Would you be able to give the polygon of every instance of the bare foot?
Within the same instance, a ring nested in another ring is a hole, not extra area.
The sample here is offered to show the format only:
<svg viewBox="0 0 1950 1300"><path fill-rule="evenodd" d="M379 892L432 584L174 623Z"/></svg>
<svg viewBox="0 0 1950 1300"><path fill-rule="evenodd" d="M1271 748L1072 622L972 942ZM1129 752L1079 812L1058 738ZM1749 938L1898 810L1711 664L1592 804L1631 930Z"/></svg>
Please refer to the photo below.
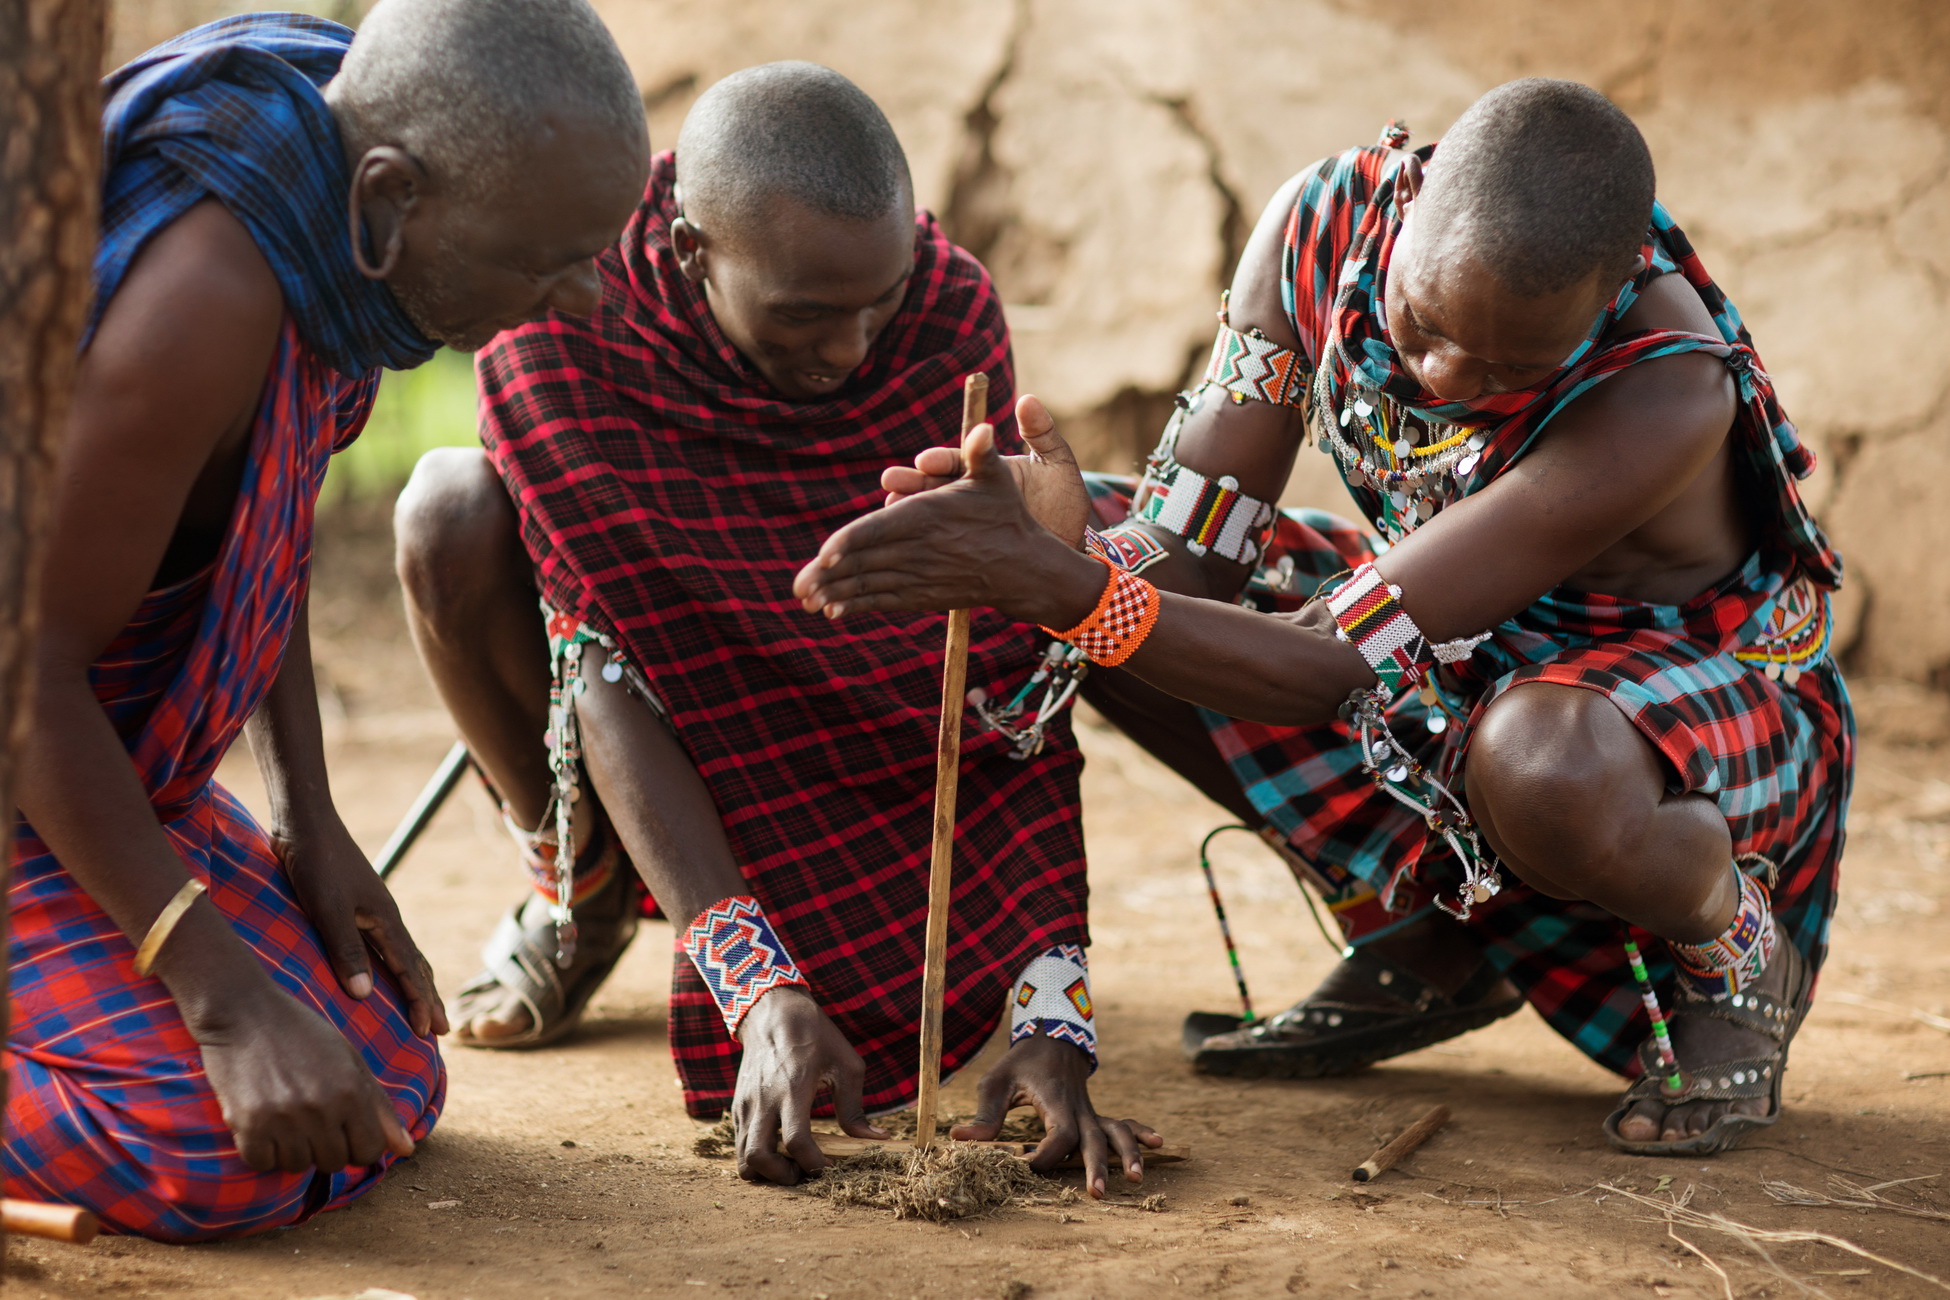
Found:
<svg viewBox="0 0 1950 1300"><path fill-rule="evenodd" d="M1729 1101L1688 1101L1672 1107L1655 1097L1638 1101L1618 1122L1618 1135L1628 1142L1681 1141L1704 1133L1718 1120L1728 1114L1767 1116L1773 1104L1768 1097ZM1768 1036L1733 1023L1701 1015L1680 1016L1669 1021L1675 1054L1686 1074L1704 1073L1722 1062L1775 1056L1782 1047ZM1780 1003L1787 1000L1786 980L1791 963L1777 954L1752 990Z"/></svg>

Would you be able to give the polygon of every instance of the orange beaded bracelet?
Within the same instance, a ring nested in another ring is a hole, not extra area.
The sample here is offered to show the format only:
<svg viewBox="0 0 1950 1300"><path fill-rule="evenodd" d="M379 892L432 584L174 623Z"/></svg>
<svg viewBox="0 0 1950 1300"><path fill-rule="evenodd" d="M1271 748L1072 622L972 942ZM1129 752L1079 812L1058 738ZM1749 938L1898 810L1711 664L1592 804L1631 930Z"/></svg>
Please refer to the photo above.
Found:
<svg viewBox="0 0 1950 1300"><path fill-rule="evenodd" d="M1139 648L1155 625L1162 604L1158 590L1150 583L1099 555L1092 555L1110 572L1110 578L1096 606L1082 622L1067 631L1043 628L1053 636L1074 645L1096 664L1109 667L1123 663Z"/></svg>

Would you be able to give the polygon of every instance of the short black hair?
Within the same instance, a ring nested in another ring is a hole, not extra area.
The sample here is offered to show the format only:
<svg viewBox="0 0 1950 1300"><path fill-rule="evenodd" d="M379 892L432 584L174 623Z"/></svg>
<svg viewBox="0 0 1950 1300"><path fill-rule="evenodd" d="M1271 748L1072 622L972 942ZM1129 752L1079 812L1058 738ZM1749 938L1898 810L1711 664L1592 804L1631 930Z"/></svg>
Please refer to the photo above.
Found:
<svg viewBox="0 0 1950 1300"><path fill-rule="evenodd" d="M811 62L787 61L747 68L716 83L697 100L681 127L676 156L677 177L687 217L705 229L739 225L783 196L833 216L871 221L911 208L911 184L906 156L883 112L859 87L834 70Z"/></svg>
<svg viewBox="0 0 1950 1300"><path fill-rule="evenodd" d="M1655 172L1648 147L1630 118L1596 89L1571 81L1531 78L1504 83L1478 99L1439 142L1417 206L1440 240L1459 239L1484 259L1492 273L1511 290L1529 297L1562 290L1597 272L1625 277L1642 245L1655 199Z"/></svg>

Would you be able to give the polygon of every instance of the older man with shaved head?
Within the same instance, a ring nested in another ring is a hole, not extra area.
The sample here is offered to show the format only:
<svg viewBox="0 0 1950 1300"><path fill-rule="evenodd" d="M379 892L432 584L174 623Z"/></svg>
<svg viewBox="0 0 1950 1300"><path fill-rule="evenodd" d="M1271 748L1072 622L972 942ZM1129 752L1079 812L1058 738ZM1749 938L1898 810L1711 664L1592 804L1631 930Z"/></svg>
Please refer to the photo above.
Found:
<svg viewBox="0 0 1950 1300"><path fill-rule="evenodd" d="M959 414L963 376L984 371L1005 414L1012 389L1007 334L987 273L914 206L906 159L890 126L868 96L829 68L789 62L746 70L710 88L690 112L673 155L661 155L624 239L600 260L604 306L587 320L555 316L503 335L481 359L486 452L438 452L422 462L398 509L399 565L421 654L504 806L540 892L509 913L454 1010L461 1040L486 1048L548 1042L568 1031L633 934L643 881L680 932L669 1031L687 1106L695 1117L735 1114L743 1174L788 1183L824 1165L807 1120L826 1104L856 1137L880 1132L865 1119L914 1097L944 620L922 615L841 628L805 619L789 590L801 556L826 533L879 498L879 468L933 444ZM1062 726L1019 750L992 732L964 744L943 1057L949 1071L973 1059L1009 1007L1013 1045L981 1084L981 1115L961 1135L992 1138L1011 1104L1035 1104L1050 1132L1034 1163L1046 1168L1081 1146L1093 1190L1104 1193L1108 1153L1136 1181L1149 1129L1096 1116L1087 1089L1097 1042L1085 962L1085 885L1074 742ZM975 619L967 680L992 698L1022 691L1049 639L992 614Z"/></svg>
<svg viewBox="0 0 1950 1300"><path fill-rule="evenodd" d="M1778 1118L1788 1045L1808 1006L1832 911L1854 749L1847 695L1828 652L1829 600L1841 566L1795 489L1812 467L1738 316L1655 196L1652 158L1630 119L1589 87L1533 78L1499 87L1474 104L1439 145L1408 153L1405 129L1304 170L1269 205L1238 266L1205 382L1185 396L1140 486L1094 485L1101 536L1089 535L1086 489L1053 433L1027 431L1043 459L1007 470L978 429L962 481L946 449L888 475L899 502L837 534L798 580L808 607L831 615L978 605L1049 625L1106 667L1086 688L1107 714L1277 845L1329 899L1347 934L1347 957L1319 990L1286 1012L1248 1027L1193 1020L1186 1039L1201 1070L1289 1078L1341 1072L1463 1032L1530 1003L1590 1057L1634 1080L1604 1129L1620 1150L1649 1155L1710 1155ZM1307 441L1333 457L1365 524L1272 507ZM1039 484L1026 507L1015 480Z"/></svg>
<svg viewBox="0 0 1950 1300"><path fill-rule="evenodd" d="M338 819L326 782L305 619L313 507L331 453L359 434L383 369L421 364L442 341L465 349L538 314L584 314L597 302L592 258L615 238L639 194L649 158L639 98L620 54L585 0L382 0L359 32L294 14L247 15L199 28L146 54L108 79L104 118L107 162L95 308L54 506L35 685L14 842L5 1160L9 1192L85 1206L111 1231L193 1241L284 1227L359 1196L434 1126L446 1080L432 1036L446 1025L429 973L390 898ZM245 729L267 784L274 820L264 829L212 779L220 759Z"/></svg>

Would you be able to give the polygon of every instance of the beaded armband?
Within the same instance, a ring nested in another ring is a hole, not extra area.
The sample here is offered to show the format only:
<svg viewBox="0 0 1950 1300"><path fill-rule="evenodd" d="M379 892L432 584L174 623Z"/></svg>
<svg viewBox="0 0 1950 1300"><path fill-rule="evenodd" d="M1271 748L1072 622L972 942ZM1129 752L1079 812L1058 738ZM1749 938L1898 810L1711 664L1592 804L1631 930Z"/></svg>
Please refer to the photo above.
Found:
<svg viewBox="0 0 1950 1300"><path fill-rule="evenodd" d="M1207 384L1189 394L1180 394L1172 416L1151 455L1133 501L1133 516L1184 538L1191 553L1201 556L1212 550L1237 563L1251 564L1258 560L1275 511L1271 504L1241 493L1236 479L1226 475L1214 481L1175 461L1178 433L1187 414L1199 408Z"/></svg>
<svg viewBox="0 0 1950 1300"><path fill-rule="evenodd" d="M720 1009L728 1032L735 1038L746 1015L763 995L775 988L789 986L808 987L808 983L789 956L756 898L749 896L730 896L708 907L693 920L685 932L683 946Z"/></svg>
<svg viewBox="0 0 1950 1300"><path fill-rule="evenodd" d="M1430 642L1400 604L1401 588L1387 583L1370 562L1355 569L1350 577L1327 596L1327 605L1335 620L1337 639L1354 644L1391 696L1417 683L1436 662L1449 663L1464 661L1490 633L1439 643Z"/></svg>
<svg viewBox="0 0 1950 1300"><path fill-rule="evenodd" d="M1256 328L1243 333L1229 326L1229 290L1223 294L1218 314L1219 328L1203 381L1228 393L1236 404L1248 399L1305 409L1311 376L1305 356L1272 341Z"/></svg>
<svg viewBox="0 0 1950 1300"><path fill-rule="evenodd" d="M1139 574L1165 558L1169 552L1146 529L1133 521L1127 520L1102 532L1086 528L1084 542L1086 552L1130 573Z"/></svg>
<svg viewBox="0 0 1950 1300"><path fill-rule="evenodd" d="M1081 622L1069 630L1043 629L1060 640L1071 643L1096 663L1107 667L1120 665L1138 649L1155 625L1161 603L1158 591L1152 584L1100 555L1094 555L1109 570L1110 578L1094 610Z"/></svg>
<svg viewBox="0 0 1950 1300"><path fill-rule="evenodd" d="M1152 461L1140 486L1139 517L1183 538L1194 555L1204 556L1209 550L1237 563L1248 564L1259 560L1265 531L1274 519L1273 505L1240 492L1237 480L1230 475L1211 480L1166 456Z"/></svg>
<svg viewBox="0 0 1950 1300"><path fill-rule="evenodd" d="M1051 948L1030 962L1016 982L1011 997L1011 1044L1040 1032L1048 1037L1070 1042L1091 1058L1093 1073L1097 1062L1097 1043L1085 952L1079 945L1064 944Z"/></svg>

